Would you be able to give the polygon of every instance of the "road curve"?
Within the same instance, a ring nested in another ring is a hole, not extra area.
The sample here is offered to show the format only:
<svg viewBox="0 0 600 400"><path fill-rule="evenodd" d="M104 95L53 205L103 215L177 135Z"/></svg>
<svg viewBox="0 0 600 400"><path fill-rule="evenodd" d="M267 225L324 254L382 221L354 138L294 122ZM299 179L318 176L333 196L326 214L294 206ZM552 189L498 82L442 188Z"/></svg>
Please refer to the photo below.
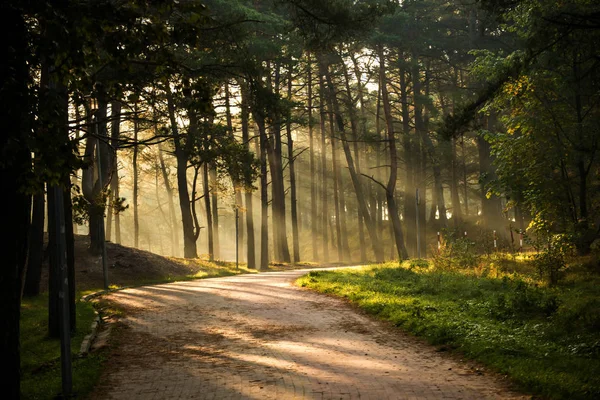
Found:
<svg viewBox="0 0 600 400"><path fill-rule="evenodd" d="M126 309L117 347L112 350L105 373L91 396L91 400L110 399L217 399L524 399L529 397L510 391L505 382L492 375L483 374L403 333L360 313L344 301L293 286L292 281L308 270L296 270L200 280L128 289L111 294L108 298Z"/></svg>

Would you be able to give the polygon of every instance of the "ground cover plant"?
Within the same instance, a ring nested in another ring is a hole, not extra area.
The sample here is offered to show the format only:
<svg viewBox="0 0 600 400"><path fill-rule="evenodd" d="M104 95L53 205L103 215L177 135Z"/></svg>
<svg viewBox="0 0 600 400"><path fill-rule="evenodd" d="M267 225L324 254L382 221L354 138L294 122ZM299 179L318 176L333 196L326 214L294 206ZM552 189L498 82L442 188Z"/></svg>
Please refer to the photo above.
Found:
<svg viewBox="0 0 600 400"><path fill-rule="evenodd" d="M568 274L557 284L549 285L536 269L534 257L515 257L508 255L495 254L485 258L485 262L473 268L437 268L431 261L419 260L368 266L358 270L326 271L313 271L298 280L299 285L346 298L370 313L446 349L453 349L490 366L497 371L511 377L522 389L550 398L580 399L600 398L600 276L588 267L587 260L571 263Z"/></svg>

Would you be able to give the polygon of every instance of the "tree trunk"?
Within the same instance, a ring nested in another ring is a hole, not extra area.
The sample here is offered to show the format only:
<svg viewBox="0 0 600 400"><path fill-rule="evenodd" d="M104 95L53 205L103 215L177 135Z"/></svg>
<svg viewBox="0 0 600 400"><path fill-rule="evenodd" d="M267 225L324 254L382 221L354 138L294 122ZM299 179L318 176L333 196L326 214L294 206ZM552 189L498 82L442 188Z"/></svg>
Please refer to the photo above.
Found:
<svg viewBox="0 0 600 400"><path fill-rule="evenodd" d="M48 302L49 306L48 323L49 337L60 338L60 313L59 306L62 301L61 296L68 296L69 313L70 323L69 328L73 331L76 325L74 278L74 243L71 204L71 186L68 170L58 167L59 177L56 182L49 183L48 196L49 239L50 257ZM70 151L69 145L68 98L67 89L53 65L49 64L48 73L48 88L42 88L43 95L48 96L49 102L43 104L48 107L49 120L45 121L48 125L48 135L59 148L58 153L53 156L68 159ZM66 267L67 293L62 293L63 282L61 275L63 267ZM106 167L103 166L104 173L108 175L112 160L106 151ZM66 265L60 265L58 255L64 251ZM59 243L63 238L57 237L57 232L64 235L64 249ZM63 199L61 205L55 204L56 197ZM98 184L100 193L106 185L102 181L102 185ZM58 206L63 211L57 216L55 212ZM104 215L100 214L99 221L103 222ZM104 238L100 236L100 247ZM104 206L104 202L101 200L97 202ZM56 196L56 191L61 191L60 195ZM104 108L104 118L106 115L106 108Z"/></svg>
<svg viewBox="0 0 600 400"><path fill-rule="evenodd" d="M170 221L171 235L171 255L176 257L179 253L179 237L177 233L177 220L175 211L175 207L173 199L173 190L170 182L168 173L164 159L163 151L161 145L158 145L159 155L159 160L161 172L165 189L167 193L168 199L169 217Z"/></svg>
<svg viewBox="0 0 600 400"><path fill-rule="evenodd" d="M355 70L359 100L360 103L361 123L359 124L357 120L356 111L352 97L349 74L344 60L340 63L343 71L346 91L347 105L351 122L354 158L356 167L356 173L361 176L360 160L361 156L358 148L358 144L360 137L364 136L366 132L366 119L364 103L362 76L357 60L352 55L352 60ZM360 207L357 207L357 223L359 238L360 262L366 262L366 252L364 227L364 219ZM361 132L359 136L359 126L360 125Z"/></svg>
<svg viewBox="0 0 600 400"><path fill-rule="evenodd" d="M297 208L297 196L296 185L295 164L295 160L293 142L291 124L291 110L287 114L286 129L287 145L288 151L289 169L291 198L291 202L290 206L291 210L292 235L293 251L293 263L298 263L300 260L299 235ZM288 101L292 101L292 75L291 70L292 66L288 66L287 87L287 97Z"/></svg>
<svg viewBox="0 0 600 400"><path fill-rule="evenodd" d="M253 215L253 209L252 188L246 188L244 192L245 208L245 218L247 237L247 263L249 269L256 269L255 238ZM249 150L250 146L249 131L249 118L248 95L248 89L242 81L240 84L241 90L241 112L242 138L243 144L246 150ZM246 171L246 181L250 181L250 171Z"/></svg>
<svg viewBox="0 0 600 400"><path fill-rule="evenodd" d="M259 270L267 269L269 261L268 230L268 205L267 176L267 153L268 139L266 133L264 118L261 117L260 113L255 113L255 119L259 128L260 142L260 178L261 184L260 188L261 200L261 254Z"/></svg>
<svg viewBox="0 0 600 400"><path fill-rule="evenodd" d="M494 229L500 232L504 232L504 226L502 218L502 208L499 196L493 195L487 198L487 188L489 184L495 177L495 171L492 162L492 158L490 149L490 145L482 135L477 135L477 141L479 157L480 175L480 192L482 208L482 216L483 226L489 229ZM493 130L493 115L488 116L488 130Z"/></svg>
<svg viewBox="0 0 600 400"><path fill-rule="evenodd" d="M203 167L203 196L205 204L206 215L207 223L207 228L206 226L208 241L208 252L209 260L212 261L214 260L214 238L213 219L211 206L211 202L209 176L209 168L207 163L204 163Z"/></svg>
<svg viewBox="0 0 600 400"><path fill-rule="evenodd" d="M242 248L238 251L243 254L244 238L244 224L239 224L239 213L243 211L243 205L240 182L236 181L232 175L231 179L234 192L235 204L235 210L238 210L238 219L234 219L234 228L237 227L236 236L235 240ZM225 100L226 118L227 128L235 141L235 137L231 112L229 83L227 80L224 87L225 93Z"/></svg>
<svg viewBox="0 0 600 400"><path fill-rule="evenodd" d="M427 159L425 153L426 142L428 135L425 125L423 113L423 105L421 100L422 92L422 85L420 75L419 62L417 54L413 50L412 57L412 69L411 73L413 82L413 99L414 109L415 129L416 135L419 141L418 151L413 153L419 155L417 163L416 185L420 190L421 195L417 205L418 213L419 225L418 239L420 246L421 256L426 256L426 175Z"/></svg>
<svg viewBox="0 0 600 400"><path fill-rule="evenodd" d="M75 294L75 250L74 241L73 218L71 194L71 183L69 175L64 175L62 179L63 183L63 201L65 234L66 246L66 254L69 304L70 306L70 315L69 319L71 332L75 332L76 328L76 301ZM68 141L67 129L65 129L65 142Z"/></svg>
<svg viewBox="0 0 600 400"><path fill-rule="evenodd" d="M406 79L406 72L404 68L400 68L399 72L400 78L400 95L402 115L403 138L402 140L405 170L404 201L403 213L405 222L408 226L412 226L416 220L416 214L415 205L416 201L415 192L415 176L416 158L414 152L414 147L411 138L410 117L408 97L408 85ZM416 251L416 241L410 239L407 245L408 251L413 255ZM416 233L415 229L407 228L406 233L407 237L414 237Z"/></svg>
<svg viewBox="0 0 600 400"><path fill-rule="evenodd" d="M197 258L197 248L196 241L197 237L194 231L194 224L191 207L187 179L187 173L188 155L182 144L175 116L175 107L171 91L167 82L165 86L169 116L175 149L175 154L177 165L177 178L179 201L181 212L183 230L184 246L184 258Z"/></svg>
<svg viewBox="0 0 600 400"><path fill-rule="evenodd" d="M134 235L134 247L139 249L139 213L138 200L139 192L138 175L139 177L138 168L138 136L139 132L138 119L137 115L138 111L137 102L134 106L133 128L134 134L133 156L132 160L133 174L133 213Z"/></svg>
<svg viewBox="0 0 600 400"><path fill-rule="evenodd" d="M451 180L452 178L451 187L452 216L453 224L455 228L459 225L462 219L462 212L460 204L459 195L459 185L456 156L456 139L452 137L451 152Z"/></svg>
<svg viewBox="0 0 600 400"><path fill-rule="evenodd" d="M291 260L287 238L287 228L285 206L285 193L283 176L282 153L281 128L282 119L283 115L278 111L274 112L269 112L273 121L269 130L271 138L267 144L267 152L271 177L271 181L272 197L271 201L272 207L273 244L276 261L290 262ZM273 83L272 92L277 95L279 94L280 74L280 67L278 63L275 68L275 79ZM270 87L270 74L267 83Z"/></svg>
<svg viewBox="0 0 600 400"><path fill-rule="evenodd" d="M3 308L3 315L0 321L0 347L2 374L0 381L3 396L8 399L18 399L20 395L20 305L22 282L26 256L31 207L31 198L23 188L24 178L31 170L31 152L27 147L30 118L29 113L30 101L28 83L30 82L28 64L29 51L25 21L16 8L3 7L0 16L0 24L11 33L5 37L0 45L0 52L5 58L0 64L0 74L3 78L0 87L2 94L0 98L0 124L2 131L0 138L0 149L3 159L0 163L0 180L3 190L3 206L10 211L1 225L2 237L0 248L2 256L2 268L0 268L0 302Z"/></svg>
<svg viewBox="0 0 600 400"><path fill-rule="evenodd" d="M218 187L216 166L210 162L208 169L209 169L209 186L211 195L212 219L212 223L213 245L214 243L213 252L213 259L220 259L219 225L218 204Z"/></svg>
<svg viewBox="0 0 600 400"><path fill-rule="evenodd" d="M308 52L307 59L307 101L309 144L310 182L310 191L311 195L310 200L310 208L311 242L312 247L313 261L318 261L317 233L317 196L316 192L315 159L314 148L315 144L314 140L313 123L313 88L312 65L311 54Z"/></svg>
<svg viewBox="0 0 600 400"><path fill-rule="evenodd" d="M118 201L120 196L119 191L118 159L119 138L120 134L121 103L118 100L111 103L111 116L112 120L111 127L111 144L114 150L113 170L110 183L111 195L113 199ZM114 219L115 243L120 244L121 242L120 217L120 213L115 213L111 202L111 207L109 213L109 221L111 218L111 214ZM110 226L107 230L109 238L111 230Z"/></svg>
<svg viewBox="0 0 600 400"><path fill-rule="evenodd" d="M334 206L335 228L336 247L337 251L338 261L342 262L344 258L343 254L340 211L339 198L339 174L338 161L336 149L336 141L334 131L333 110L331 94L329 92L328 101L330 134L332 166L333 178L333 198Z"/></svg>
<svg viewBox="0 0 600 400"><path fill-rule="evenodd" d="M379 70L383 109L386 122L388 143L390 160L390 174L386 189L386 198L388 206L388 215L392 222L395 242L399 260L409 258L404 243L404 239L401 224L399 217L394 194L397 180L397 157L396 142L390 103L387 87L387 80L385 72L385 62L383 46L379 46L378 50L379 54L380 66Z"/></svg>
<svg viewBox="0 0 600 400"><path fill-rule="evenodd" d="M100 228L104 220L105 205L104 192L110 181L110 177L114 164L113 153L108 143L107 126L107 103L106 94L100 86L97 93L98 107L95 113L95 119L93 123L96 138L91 136L87 138L85 157L90 163L87 168L83 170L82 179L82 191L85 198L89 204L89 234L90 242L89 251L95 255L100 255L102 250L102 242L106 239L100 236L101 231Z"/></svg>
<svg viewBox="0 0 600 400"><path fill-rule="evenodd" d="M327 186L327 180L328 176L327 171L326 142L326 130L325 126L326 121L325 100L325 85L323 80L323 76L325 72L322 66L322 61L319 59L319 106L320 122L321 144L321 176L322 186L321 190L322 202L322 220L323 252L322 261L327 262L329 259L328 232L329 222L329 216Z"/></svg>
<svg viewBox="0 0 600 400"><path fill-rule="evenodd" d="M37 296L40 292L40 286L42 274L42 267L44 248L44 226L45 214L44 210L45 204L45 196L43 192L35 194L33 198L33 205L32 218L29 233L29 248L27 260L27 266L23 291L23 296Z"/></svg>

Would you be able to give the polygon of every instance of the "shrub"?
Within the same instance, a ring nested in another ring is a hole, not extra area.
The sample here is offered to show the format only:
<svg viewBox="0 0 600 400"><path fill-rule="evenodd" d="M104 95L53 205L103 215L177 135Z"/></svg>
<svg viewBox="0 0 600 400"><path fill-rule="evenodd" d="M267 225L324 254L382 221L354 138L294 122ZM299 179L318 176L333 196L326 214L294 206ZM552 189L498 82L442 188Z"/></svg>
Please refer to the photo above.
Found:
<svg viewBox="0 0 600 400"><path fill-rule="evenodd" d="M538 253L533 256L533 263L541 277L547 280L550 285L556 285L563 276L567 265L567 258L573 254L574 247L568 235L562 234L553 234L544 239Z"/></svg>
<svg viewBox="0 0 600 400"><path fill-rule="evenodd" d="M439 252L432 257L434 265L436 269L449 271L455 269L460 269L473 268L479 264L481 256L479 255L475 246L475 242L468 238L463 236L457 237L456 232L451 232L444 235Z"/></svg>

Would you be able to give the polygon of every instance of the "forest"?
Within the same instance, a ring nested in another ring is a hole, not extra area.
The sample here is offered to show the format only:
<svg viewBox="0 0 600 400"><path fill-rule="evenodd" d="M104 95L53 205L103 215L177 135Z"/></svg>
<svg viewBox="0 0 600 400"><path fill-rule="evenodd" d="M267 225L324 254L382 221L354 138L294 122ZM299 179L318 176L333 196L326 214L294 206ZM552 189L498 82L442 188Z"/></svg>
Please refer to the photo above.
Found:
<svg viewBox="0 0 600 400"><path fill-rule="evenodd" d="M90 253L101 256L108 241L173 257L237 261L259 271L274 263L375 263L434 257L449 243L471 243L478 253L534 251L542 255L540 271L553 284L559 280L565 254L600 256L600 49L600 6L593 1L473 0L110 0L92 1L4 0L0 6L0 18L6 32L2 42L0 101L2 156L0 166L7 215L2 225L1 324L5 392L16 398L19 392L19 321L22 296L39 295L43 258L50 260L50 307L57 309L64 296L75 302L76 284L73 280L73 236L88 235Z"/></svg>

